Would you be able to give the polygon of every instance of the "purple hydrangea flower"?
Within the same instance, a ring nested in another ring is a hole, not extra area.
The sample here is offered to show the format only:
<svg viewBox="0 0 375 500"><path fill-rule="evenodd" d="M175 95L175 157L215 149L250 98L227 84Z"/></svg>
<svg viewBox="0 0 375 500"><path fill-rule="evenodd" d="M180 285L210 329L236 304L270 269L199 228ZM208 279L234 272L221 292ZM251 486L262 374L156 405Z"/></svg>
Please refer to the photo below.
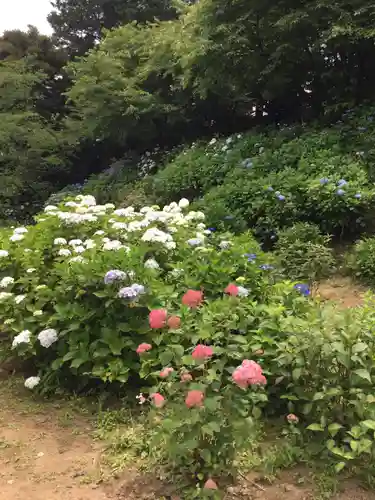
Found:
<svg viewBox="0 0 375 500"><path fill-rule="evenodd" d="M106 274L104 278L104 282L106 285L114 283L115 281L119 281L123 280L127 278L127 274L123 271L119 270L111 270L106 273Z"/></svg>
<svg viewBox="0 0 375 500"><path fill-rule="evenodd" d="M344 179L340 179L337 184L338 184L339 188L340 187L347 185L347 181Z"/></svg>
<svg viewBox="0 0 375 500"><path fill-rule="evenodd" d="M252 253L247 253L243 256L247 257L248 262L254 262L254 261L256 258L256 254Z"/></svg>
<svg viewBox="0 0 375 500"><path fill-rule="evenodd" d="M272 186L270 186L266 189L270 192L273 192L274 190Z"/></svg>
<svg viewBox="0 0 375 500"><path fill-rule="evenodd" d="M259 266L259 268L266 271L271 270L275 269L273 268L275 267L269 264L263 264Z"/></svg>
<svg viewBox="0 0 375 500"><path fill-rule="evenodd" d="M277 197L280 201L284 201L285 200L285 196L281 194L277 195Z"/></svg>
<svg viewBox="0 0 375 500"><path fill-rule="evenodd" d="M294 286L294 290L295 289L303 295L307 296L311 295L309 294L311 293L309 288L308 285L304 284L297 284Z"/></svg>
<svg viewBox="0 0 375 500"><path fill-rule="evenodd" d="M354 196L354 198L359 199L361 198L361 194L360 193L356 193Z"/></svg>
<svg viewBox="0 0 375 500"><path fill-rule="evenodd" d="M342 189L338 189L336 192L337 195L341 196L345 194L345 191Z"/></svg>
<svg viewBox="0 0 375 500"><path fill-rule="evenodd" d="M329 179L325 177L323 178L321 178L319 182L320 182L321 185L324 185L328 183L329 181Z"/></svg>

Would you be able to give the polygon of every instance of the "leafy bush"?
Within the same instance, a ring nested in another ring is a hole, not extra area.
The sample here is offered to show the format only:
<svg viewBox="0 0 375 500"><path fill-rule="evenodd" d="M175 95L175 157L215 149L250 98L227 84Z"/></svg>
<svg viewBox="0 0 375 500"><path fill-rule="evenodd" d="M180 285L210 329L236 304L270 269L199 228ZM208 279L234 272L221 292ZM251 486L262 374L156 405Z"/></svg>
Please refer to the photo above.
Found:
<svg viewBox="0 0 375 500"><path fill-rule="evenodd" d="M372 286L375 286L375 238L369 237L357 242L354 247L347 256L346 261L347 266L350 271L355 277Z"/></svg>
<svg viewBox="0 0 375 500"><path fill-rule="evenodd" d="M177 204L166 207L164 212L147 207L137 214L133 208L114 210L113 205L95 205L93 197L81 195L76 201L68 201L60 207L46 207L44 214L37 217L36 225L4 232L2 240L2 257L0 263L2 276L1 315L11 336L27 331L13 341L23 357L32 359L46 387L50 388L72 376L81 378L82 383L94 377L106 381L126 382L130 375L136 376L139 370L139 361L135 351L141 341L149 342L153 335L149 328L147 318L149 309L168 305L170 309L180 308L180 298L188 288L204 288L205 301L221 296L229 281L243 275L245 282L251 284L250 297L258 301L266 294L269 273L259 268L266 260L249 234L235 240L229 235L221 235L205 229L203 213L189 212L185 218ZM47 329L47 339L48 349L42 346L38 334ZM243 257L247 253L257 253L257 265L253 265L253 257Z"/></svg>
<svg viewBox="0 0 375 500"><path fill-rule="evenodd" d="M306 280L313 282L325 277L333 272L335 261L332 249L327 247L330 241L330 237L322 235L318 226L306 223L298 223L289 228L279 232L276 247L276 255L282 271L288 278L295 281Z"/></svg>
<svg viewBox="0 0 375 500"><path fill-rule="evenodd" d="M337 470L341 470L347 462L361 458L372 462L375 451L374 441L375 419L375 399L373 394L375 345L374 338L374 304L372 298L364 308L357 308L338 314L330 307L318 310L300 322L296 328L288 322L291 327L290 336L278 344L279 353L274 358L275 364L274 371L280 377L279 382L286 392L280 396L288 402L289 411L293 412L307 430L314 433L314 438L324 445L325 453L338 458ZM281 319L281 324L287 320Z"/></svg>

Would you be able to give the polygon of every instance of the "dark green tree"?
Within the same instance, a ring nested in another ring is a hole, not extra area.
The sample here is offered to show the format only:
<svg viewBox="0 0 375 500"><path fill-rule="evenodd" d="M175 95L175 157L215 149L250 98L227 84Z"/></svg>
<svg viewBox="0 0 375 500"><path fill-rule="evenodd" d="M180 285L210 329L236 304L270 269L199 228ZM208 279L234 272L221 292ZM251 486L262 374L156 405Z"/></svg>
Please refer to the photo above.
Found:
<svg viewBox="0 0 375 500"><path fill-rule="evenodd" d="M91 48L96 45L103 35L103 31L131 22L145 23L156 20L166 20L175 18L178 12L170 0L55 0L52 4L54 9L50 14L48 19L54 30L55 38L59 44L68 50L73 55L83 55Z"/></svg>

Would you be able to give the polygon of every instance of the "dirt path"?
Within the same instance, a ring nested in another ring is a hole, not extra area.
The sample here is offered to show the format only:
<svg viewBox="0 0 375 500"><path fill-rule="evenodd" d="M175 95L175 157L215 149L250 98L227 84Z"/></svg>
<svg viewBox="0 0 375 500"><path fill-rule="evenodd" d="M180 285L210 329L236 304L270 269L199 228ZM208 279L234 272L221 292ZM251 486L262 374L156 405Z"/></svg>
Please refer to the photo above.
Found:
<svg viewBox="0 0 375 500"><path fill-rule="evenodd" d="M100 477L100 447L91 439L91 424L78 416L74 418L69 409L62 409L54 407L48 403L42 408L34 404L24 405L9 394L8 401L3 399L0 411L0 500L106 500L113 497L108 488L97 484ZM27 403L28 396L24 395Z"/></svg>

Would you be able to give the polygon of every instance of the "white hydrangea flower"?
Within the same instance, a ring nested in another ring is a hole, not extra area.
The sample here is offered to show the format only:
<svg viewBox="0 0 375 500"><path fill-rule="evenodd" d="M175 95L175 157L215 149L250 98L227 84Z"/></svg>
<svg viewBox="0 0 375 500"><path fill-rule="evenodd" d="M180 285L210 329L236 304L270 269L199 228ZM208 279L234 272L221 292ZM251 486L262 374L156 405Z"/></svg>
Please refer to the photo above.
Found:
<svg viewBox="0 0 375 500"><path fill-rule="evenodd" d="M16 304L20 304L26 297L26 295L18 295L16 296L15 296L14 300Z"/></svg>
<svg viewBox="0 0 375 500"><path fill-rule="evenodd" d="M94 196L90 195L78 195L76 198L76 200L80 201L80 204L88 207L96 205L96 200Z"/></svg>
<svg viewBox="0 0 375 500"><path fill-rule="evenodd" d="M204 241L198 238L193 238L188 240L187 239L187 243L191 246L199 246L203 245Z"/></svg>
<svg viewBox="0 0 375 500"><path fill-rule="evenodd" d="M68 249L63 249L65 248L58 250L58 255L63 257L67 257L71 255L71 251Z"/></svg>
<svg viewBox="0 0 375 500"><path fill-rule="evenodd" d="M214 145L217 141L217 139L216 138L212 138L210 142L209 141L209 145Z"/></svg>
<svg viewBox="0 0 375 500"><path fill-rule="evenodd" d="M37 269L35 268L28 268L26 272L30 274L35 272Z"/></svg>
<svg viewBox="0 0 375 500"><path fill-rule="evenodd" d="M83 244L81 243L83 243L81 239L73 239L69 241L69 245L72 246L78 246Z"/></svg>
<svg viewBox="0 0 375 500"><path fill-rule="evenodd" d="M135 212L134 207L130 206L130 207L119 209L114 210L113 214L120 217L125 217L132 216L134 213Z"/></svg>
<svg viewBox="0 0 375 500"><path fill-rule="evenodd" d="M90 239L89 239L84 242L84 247L85 245L86 249L91 249L96 247L96 244L94 240Z"/></svg>
<svg viewBox="0 0 375 500"><path fill-rule="evenodd" d="M151 207L147 206L140 208L140 213L143 214L147 214L145 213L152 212L154 209Z"/></svg>
<svg viewBox="0 0 375 500"><path fill-rule="evenodd" d="M156 242L164 244L166 247L170 249L175 248L176 245L171 235L154 227L149 229L144 233L142 237L142 241L151 242Z"/></svg>
<svg viewBox="0 0 375 500"><path fill-rule="evenodd" d="M86 248L84 246L80 245L74 247L74 252L77 253L82 253L86 251Z"/></svg>
<svg viewBox="0 0 375 500"><path fill-rule="evenodd" d="M69 201L65 203L65 206L70 208L74 208L79 206L77 202L73 201Z"/></svg>
<svg viewBox="0 0 375 500"><path fill-rule="evenodd" d="M178 204L181 209L187 208L190 204L189 200L185 198L182 198L179 202Z"/></svg>
<svg viewBox="0 0 375 500"><path fill-rule="evenodd" d="M94 235L96 235L100 236L105 234L105 231L101 230L99 230L95 232Z"/></svg>
<svg viewBox="0 0 375 500"><path fill-rule="evenodd" d="M107 203L104 205L105 209L113 209L111 210L115 209L115 205L112 203Z"/></svg>
<svg viewBox="0 0 375 500"><path fill-rule="evenodd" d="M116 251L121 249L125 247L124 246L119 240L111 240L106 242L105 242L103 246L103 250L108 251L106 250L112 251L112 250Z"/></svg>
<svg viewBox="0 0 375 500"><path fill-rule="evenodd" d="M24 385L27 388L31 390L35 388L40 382L40 377L36 376L32 376L34 377L30 377L25 380Z"/></svg>
<svg viewBox="0 0 375 500"><path fill-rule="evenodd" d="M155 259L151 258L144 262L144 267L148 269L160 269L160 267L158 263Z"/></svg>
<svg viewBox="0 0 375 500"><path fill-rule="evenodd" d="M24 235L22 234L14 234L9 238L11 242L15 242L20 241L24 239Z"/></svg>
<svg viewBox="0 0 375 500"><path fill-rule="evenodd" d="M28 229L24 227L18 227L20 228L15 228L14 231L15 234L23 234L28 232Z"/></svg>
<svg viewBox="0 0 375 500"><path fill-rule="evenodd" d="M219 243L219 247L224 250L230 248L231 245L232 247L232 243L229 241L224 240Z"/></svg>
<svg viewBox="0 0 375 500"><path fill-rule="evenodd" d="M34 311L33 315L34 317L38 317L43 315L43 311L41 310L38 310Z"/></svg>
<svg viewBox="0 0 375 500"><path fill-rule="evenodd" d="M206 224L202 223L198 223L197 228L198 230L203 231L205 230L206 226Z"/></svg>
<svg viewBox="0 0 375 500"><path fill-rule="evenodd" d="M125 229L127 229L127 224L123 222L115 222L112 224L112 228L116 230Z"/></svg>
<svg viewBox="0 0 375 500"><path fill-rule="evenodd" d="M53 205L49 205L45 207L44 211L47 212L52 212L58 210L58 207Z"/></svg>
<svg viewBox="0 0 375 500"><path fill-rule="evenodd" d="M0 250L0 258L5 258L9 256L9 252L5 250Z"/></svg>
<svg viewBox="0 0 375 500"><path fill-rule="evenodd" d="M38 334L38 339L43 347L48 348L54 343L58 340L58 332L54 329L50 328L42 331Z"/></svg>
<svg viewBox="0 0 375 500"><path fill-rule="evenodd" d="M169 250L172 250L176 248L176 243L173 241L168 241L165 243L165 247Z"/></svg>
<svg viewBox="0 0 375 500"><path fill-rule="evenodd" d="M28 330L23 330L23 331L18 334L18 335L14 337L12 344L12 349L13 349L20 344L25 343L29 344L30 342L30 338L31 332Z"/></svg>
<svg viewBox="0 0 375 500"><path fill-rule="evenodd" d="M14 283L14 278L10 277L4 277L0 282L0 288L5 288Z"/></svg>
<svg viewBox="0 0 375 500"><path fill-rule="evenodd" d="M69 263L86 263L86 261L83 257L79 255L79 256L74 257L69 260Z"/></svg>
<svg viewBox="0 0 375 500"><path fill-rule="evenodd" d="M236 287L238 288L238 296L241 297L247 297L249 294L249 290L244 287L240 286Z"/></svg>
<svg viewBox="0 0 375 500"><path fill-rule="evenodd" d="M172 277L177 278L181 276L184 272L184 269L176 268L174 269L169 273Z"/></svg>
<svg viewBox="0 0 375 500"><path fill-rule="evenodd" d="M54 241L54 245L65 245L67 244L67 240L65 238L61 238L61 237L59 238L55 238Z"/></svg>

